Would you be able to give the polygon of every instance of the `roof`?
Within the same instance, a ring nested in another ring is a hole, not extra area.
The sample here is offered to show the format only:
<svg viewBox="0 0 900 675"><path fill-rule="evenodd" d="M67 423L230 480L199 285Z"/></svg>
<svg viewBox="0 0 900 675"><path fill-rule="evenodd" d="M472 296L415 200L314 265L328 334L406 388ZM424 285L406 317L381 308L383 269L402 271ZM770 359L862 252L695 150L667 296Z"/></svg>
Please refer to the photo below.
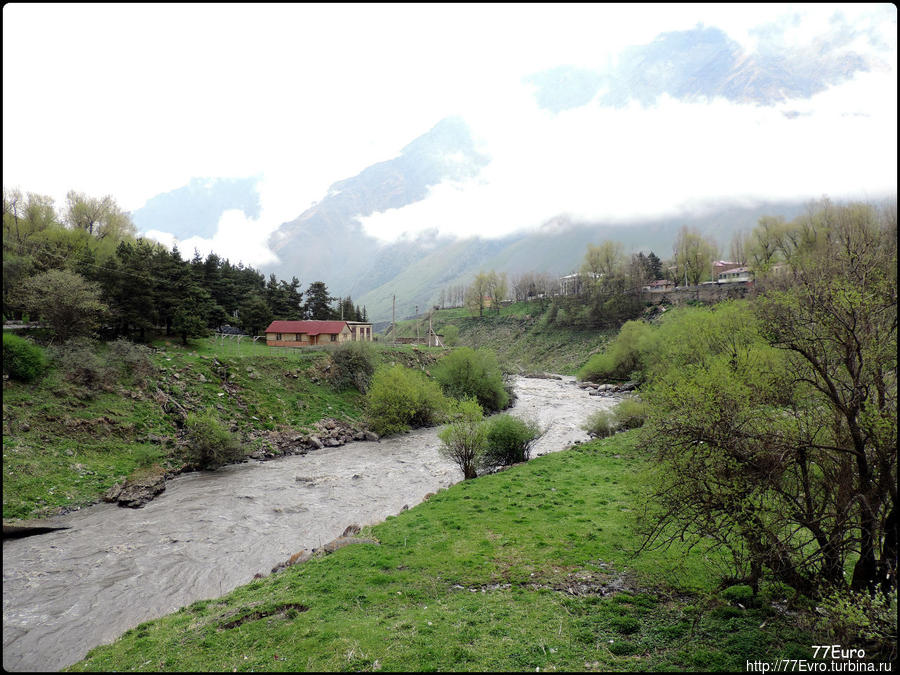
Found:
<svg viewBox="0 0 900 675"><path fill-rule="evenodd" d="M346 322L342 321L283 321L273 321L265 330L266 333L303 333L311 335L326 334L336 334L341 332L346 326Z"/></svg>
<svg viewBox="0 0 900 675"><path fill-rule="evenodd" d="M751 271L749 267L739 267L735 268L732 268L724 271L719 274L749 273Z"/></svg>

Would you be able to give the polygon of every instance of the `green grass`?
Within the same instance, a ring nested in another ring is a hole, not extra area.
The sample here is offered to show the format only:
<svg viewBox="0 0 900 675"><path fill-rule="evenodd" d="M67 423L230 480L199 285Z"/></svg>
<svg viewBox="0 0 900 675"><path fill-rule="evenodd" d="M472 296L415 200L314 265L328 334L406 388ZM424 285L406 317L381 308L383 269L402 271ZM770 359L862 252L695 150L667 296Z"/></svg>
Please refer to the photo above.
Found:
<svg viewBox="0 0 900 675"><path fill-rule="evenodd" d="M748 659L810 658L813 638L796 627L796 617L785 617L765 603L745 604L746 610L714 593L716 557L699 549L633 554L640 540L633 521L646 493L646 461L635 448L633 432L536 459L500 473L457 484L424 503L367 530L382 544L351 546L239 588L220 599L199 601L173 614L131 629L112 645L98 647L70 670L277 670L570 670L743 670Z"/></svg>

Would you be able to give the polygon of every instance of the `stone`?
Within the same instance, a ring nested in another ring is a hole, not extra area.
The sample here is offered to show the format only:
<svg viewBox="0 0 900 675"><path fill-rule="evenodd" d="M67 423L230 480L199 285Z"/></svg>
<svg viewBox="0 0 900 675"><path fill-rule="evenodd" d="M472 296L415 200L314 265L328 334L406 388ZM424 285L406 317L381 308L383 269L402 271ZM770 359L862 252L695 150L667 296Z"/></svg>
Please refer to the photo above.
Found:
<svg viewBox="0 0 900 675"><path fill-rule="evenodd" d="M322 549L326 555L332 553L348 545L369 543L367 544L381 545L378 541L369 538L349 537L339 537L323 546Z"/></svg>
<svg viewBox="0 0 900 675"><path fill-rule="evenodd" d="M317 436L313 435L309 437L308 442L314 447L318 449L325 447L323 443Z"/></svg>
<svg viewBox="0 0 900 675"><path fill-rule="evenodd" d="M359 533L361 529L360 525L356 524L352 524L347 526L341 536L344 537L349 537Z"/></svg>
<svg viewBox="0 0 900 675"><path fill-rule="evenodd" d="M143 506L165 490L165 474L158 474L135 480L127 480L123 483L114 485L104 496L104 501L117 503L120 507L138 508Z"/></svg>
<svg viewBox="0 0 900 675"><path fill-rule="evenodd" d="M379 441L379 435L371 431L365 431L364 434L366 441L374 442Z"/></svg>
<svg viewBox="0 0 900 675"><path fill-rule="evenodd" d="M344 444L340 440L333 438L329 438L324 441L324 445L328 447L339 447Z"/></svg>

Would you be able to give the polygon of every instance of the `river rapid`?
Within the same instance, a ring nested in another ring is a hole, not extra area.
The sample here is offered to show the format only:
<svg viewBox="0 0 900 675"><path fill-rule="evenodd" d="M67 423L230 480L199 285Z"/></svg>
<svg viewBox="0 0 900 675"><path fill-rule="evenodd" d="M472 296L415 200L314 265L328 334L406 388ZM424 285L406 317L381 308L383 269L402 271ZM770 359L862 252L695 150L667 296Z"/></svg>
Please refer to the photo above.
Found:
<svg viewBox="0 0 900 675"><path fill-rule="evenodd" d="M141 509L129 509L102 503L52 520L71 529L3 542L3 668L12 671L58 670L82 659L92 647L112 641L127 629L202 599L221 596L302 550L318 547L341 535L347 524L371 525L421 502L426 494L462 480L461 470L438 454L437 429L424 429L375 442L359 442L265 462L250 461L214 471L185 474L168 481L165 492ZM516 377L518 399L511 413L538 421L545 433L533 447L532 457L560 450L589 437L579 427L593 410L612 407L618 398L592 397L574 385L574 377L561 380Z"/></svg>

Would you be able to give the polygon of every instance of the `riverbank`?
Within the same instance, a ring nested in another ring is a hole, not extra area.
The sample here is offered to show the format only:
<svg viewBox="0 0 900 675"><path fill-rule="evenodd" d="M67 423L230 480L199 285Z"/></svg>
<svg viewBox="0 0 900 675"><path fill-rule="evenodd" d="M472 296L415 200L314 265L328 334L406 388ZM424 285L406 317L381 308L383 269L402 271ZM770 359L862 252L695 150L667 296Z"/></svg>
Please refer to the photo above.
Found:
<svg viewBox="0 0 900 675"><path fill-rule="evenodd" d="M743 670L748 659L811 658L812 637L796 626L803 619L769 588L763 598L749 599L740 587L715 593L714 557L705 551L676 549L633 554L641 541L635 525L645 493L647 462L635 445L634 431L542 456L499 473L459 483L361 533L379 543L353 545L251 582L218 599L198 601L168 616L136 626L111 645L96 648L72 671L143 670L187 671L404 670Z"/></svg>
<svg viewBox="0 0 900 675"><path fill-rule="evenodd" d="M304 550L319 548L344 532L348 524L372 525L421 502L426 496L463 479L459 468L440 454L436 429L421 429L373 442L357 442L267 461L232 464L213 472L194 472L175 477L161 495L141 509L124 509L104 503L51 520L70 529L4 543L4 666L10 670L57 670L83 657L91 647L114 640L124 630L194 602L229 592ZM574 380L516 379L519 396L511 414L537 419L545 432L532 449L535 455L561 450L568 444L589 438L579 426L594 410L613 405L575 387Z"/></svg>
<svg viewBox="0 0 900 675"><path fill-rule="evenodd" d="M362 396L354 389L336 391L329 381L327 351L275 350L259 344L220 343L212 339L200 340L185 348L173 341L158 340L150 357L154 371L143 380L121 376L88 386L67 381L56 367L38 382L29 384L3 380L3 521L59 515L101 501L110 489L126 479L179 474L186 464L180 454L184 418L188 413L212 410L239 440L247 457L272 458L317 446L311 435L329 444L364 435ZM426 369L439 356L435 350L381 347L375 351L379 360ZM323 428L326 423L333 424L340 432Z"/></svg>

